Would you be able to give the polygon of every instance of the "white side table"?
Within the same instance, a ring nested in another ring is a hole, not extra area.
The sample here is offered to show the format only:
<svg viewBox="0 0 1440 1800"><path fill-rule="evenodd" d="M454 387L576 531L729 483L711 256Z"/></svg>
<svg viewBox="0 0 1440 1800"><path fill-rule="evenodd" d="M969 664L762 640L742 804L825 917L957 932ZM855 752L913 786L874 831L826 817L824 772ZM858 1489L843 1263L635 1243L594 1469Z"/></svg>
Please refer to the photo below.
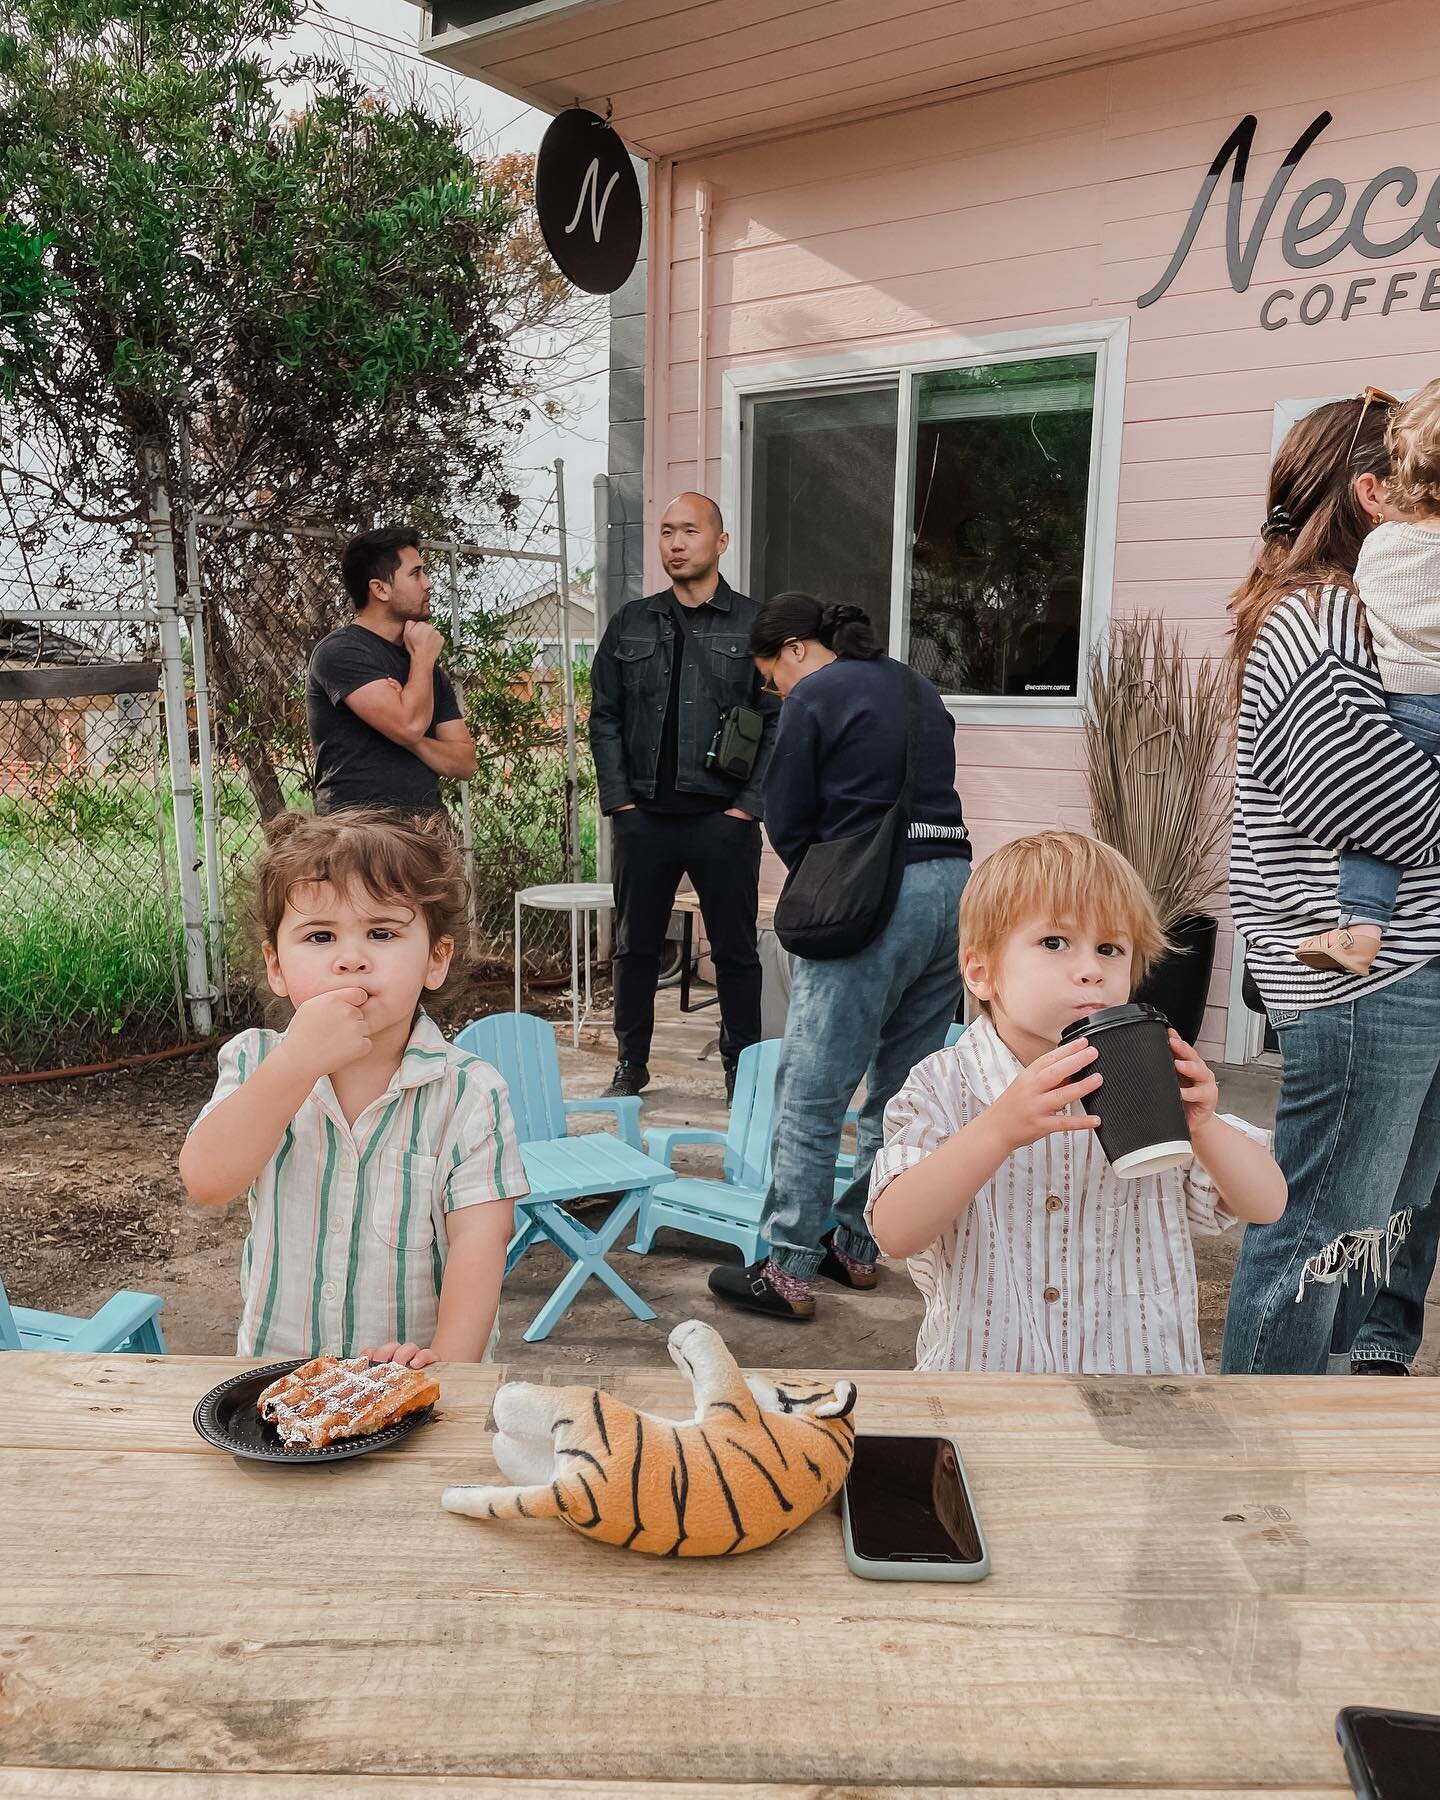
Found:
<svg viewBox="0 0 1440 1800"><path fill-rule="evenodd" d="M614 908L614 886L604 883L572 882L537 886L518 891L515 896L515 1012L521 1011L521 982L522 906L551 911L569 911L570 917L572 1023L572 1044L577 1049L581 1024L590 1017L592 997L590 939L590 917ZM582 1013L579 977L579 941L583 924L584 1009Z"/></svg>

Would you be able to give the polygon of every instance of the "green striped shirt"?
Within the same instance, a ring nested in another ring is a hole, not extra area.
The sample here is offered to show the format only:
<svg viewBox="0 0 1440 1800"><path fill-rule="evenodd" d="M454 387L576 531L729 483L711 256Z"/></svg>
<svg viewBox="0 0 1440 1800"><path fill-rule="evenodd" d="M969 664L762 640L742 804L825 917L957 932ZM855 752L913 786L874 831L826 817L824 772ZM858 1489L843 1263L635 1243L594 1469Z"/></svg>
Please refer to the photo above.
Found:
<svg viewBox="0 0 1440 1800"><path fill-rule="evenodd" d="M390 1087L348 1125L327 1076L321 1079L290 1124L276 1153L249 1190L250 1227L241 1262L242 1305L237 1355L340 1355L392 1340L428 1344L435 1329L447 1243L446 1214L462 1207L528 1193L504 1082L493 1066L447 1042L433 1021L421 1013ZM217 1086L201 1118L240 1086L280 1042L283 1033L250 1029L221 1046Z"/></svg>

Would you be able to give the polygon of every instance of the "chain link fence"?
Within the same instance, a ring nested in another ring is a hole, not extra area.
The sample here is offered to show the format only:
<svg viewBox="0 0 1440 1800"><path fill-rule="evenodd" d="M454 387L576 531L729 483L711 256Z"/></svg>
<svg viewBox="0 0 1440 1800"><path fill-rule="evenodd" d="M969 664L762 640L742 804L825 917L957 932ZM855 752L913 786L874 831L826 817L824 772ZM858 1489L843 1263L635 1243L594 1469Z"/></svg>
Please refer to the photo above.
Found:
<svg viewBox="0 0 1440 1800"><path fill-rule="evenodd" d="M0 1073L81 1063L173 1045L186 1037L180 908L173 850L172 799L162 718L159 643L148 559L137 534L57 516L42 490L22 484L5 494L0 529Z"/></svg>
<svg viewBox="0 0 1440 1800"><path fill-rule="evenodd" d="M472 952L478 972L498 975L511 967L514 892L521 887L595 872L594 779L582 725L588 705L588 660L594 641L593 598L580 589L563 604L560 557L552 553L426 539L422 548L432 580L432 615L451 640L441 663L455 682L478 748L477 776L469 783L445 783L447 803L465 851L472 894ZM257 527L244 520L201 519L199 564L213 757L214 807L222 910L262 839L262 821L287 806L309 806L315 778L304 703L305 669L316 642L355 616L338 574L343 535L319 526ZM525 941L527 970L542 980L555 974L569 947L567 922L551 918ZM242 1003L233 932L221 933L226 999L232 1014Z"/></svg>
<svg viewBox="0 0 1440 1800"><path fill-rule="evenodd" d="M197 517L171 542L165 518L147 539L57 519L53 510L8 492L9 534L0 532L0 1072L69 1066L162 1048L251 1021L258 1003L235 927L237 889L275 811L311 805L313 769L304 705L305 667L318 639L354 618L338 574L343 535L323 525ZM480 754L473 782L445 785L472 886L473 949L478 974L499 979L511 968L514 891L529 884L595 876L594 780L585 739L589 658L595 639L593 598L581 589L564 601L563 551L529 548L553 532L553 504L539 503L522 548L427 542L434 617L451 639L443 664L456 682ZM543 914L525 940L527 977L545 983L568 967L568 921ZM167 568L174 626L166 638Z"/></svg>

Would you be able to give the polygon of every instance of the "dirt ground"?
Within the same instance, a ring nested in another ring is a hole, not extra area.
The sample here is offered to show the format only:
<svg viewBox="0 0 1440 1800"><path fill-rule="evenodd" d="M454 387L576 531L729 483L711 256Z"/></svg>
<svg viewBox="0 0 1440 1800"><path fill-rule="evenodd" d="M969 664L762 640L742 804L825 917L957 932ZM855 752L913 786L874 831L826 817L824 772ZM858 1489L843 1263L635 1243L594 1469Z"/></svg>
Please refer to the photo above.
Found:
<svg viewBox="0 0 1440 1800"><path fill-rule="evenodd" d="M243 1206L218 1215L190 1205L179 1184L175 1163L188 1128L214 1088L215 1053L208 1051L105 1075L0 1088L0 1273L12 1303L57 1311L78 1310L86 1297L128 1287L154 1291L159 1271L204 1252L215 1252L243 1241L246 1219ZM467 991L461 1004L470 1017L511 1003L509 987L493 983Z"/></svg>
<svg viewBox="0 0 1440 1800"><path fill-rule="evenodd" d="M86 1314L120 1287L158 1293L166 1300L161 1322L173 1353L230 1354L233 1350L245 1208L205 1214L186 1200L174 1169L179 1146L213 1086L213 1051L127 1073L0 1090L0 1271L14 1303ZM700 1240L664 1231L645 1260L617 1249L615 1263L655 1309L655 1323L639 1324L592 1282L546 1342L527 1346L519 1334L564 1272L558 1253L545 1246L530 1253L507 1283L502 1311L502 1359L518 1368L573 1363L610 1367L661 1362L669 1329L682 1318L703 1317L720 1324L741 1361L756 1366L911 1367L921 1305L903 1270L887 1268L873 1296L824 1292L815 1324L801 1327L721 1310L710 1298L705 1279L714 1263L730 1253ZM725 1114L712 1011L681 1019L674 994L663 994L644 1123L723 1126ZM1197 1241L1203 1344L1208 1366L1215 1368L1239 1231ZM566 1093L599 1094L613 1064L613 1040L604 1026L589 1026L575 1051L567 1028L559 1032ZM1270 1124L1278 1082L1273 1069L1222 1070L1223 1105L1258 1123ZM1439 1286L1432 1294L1433 1323L1416 1369L1440 1373ZM683 1168L705 1174L711 1152L701 1151Z"/></svg>
<svg viewBox="0 0 1440 1800"><path fill-rule="evenodd" d="M0 1091L0 1266L12 1303L70 1311L95 1288L146 1287L147 1279L170 1261L230 1242L243 1227L243 1214L208 1215L184 1202L175 1171L176 1156L189 1125L214 1086L213 1054L202 1054L125 1073Z"/></svg>

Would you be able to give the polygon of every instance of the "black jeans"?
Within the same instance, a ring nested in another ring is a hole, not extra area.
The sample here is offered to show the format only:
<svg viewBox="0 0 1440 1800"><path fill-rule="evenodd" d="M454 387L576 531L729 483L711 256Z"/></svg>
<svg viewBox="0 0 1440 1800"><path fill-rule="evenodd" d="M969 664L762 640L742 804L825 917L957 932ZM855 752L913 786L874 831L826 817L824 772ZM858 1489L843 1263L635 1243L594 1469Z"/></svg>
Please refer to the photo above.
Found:
<svg viewBox="0 0 1440 1800"><path fill-rule="evenodd" d="M648 1063L654 1020L654 1002L666 930L681 879L688 874L698 895L715 968L721 1018L720 1049L727 1066L750 1044L760 1039L762 979L756 932L761 835L759 824L723 813L671 814L635 808L613 814L617 947L613 964L615 1027L620 1059L641 1065Z"/></svg>

